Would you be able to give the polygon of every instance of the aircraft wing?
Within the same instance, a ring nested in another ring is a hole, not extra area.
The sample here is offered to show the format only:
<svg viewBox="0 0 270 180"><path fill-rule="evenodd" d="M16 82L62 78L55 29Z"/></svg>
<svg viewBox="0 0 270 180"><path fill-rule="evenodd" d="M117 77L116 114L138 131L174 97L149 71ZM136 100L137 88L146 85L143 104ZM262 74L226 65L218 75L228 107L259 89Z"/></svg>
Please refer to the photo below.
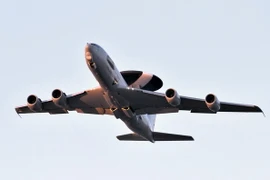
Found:
<svg viewBox="0 0 270 180"><path fill-rule="evenodd" d="M189 111L192 113L210 113L214 114L215 112L211 111L207 106L204 99L195 98L184 96L180 96L181 102L179 106L174 107L169 104L166 99L165 94L138 89L133 88L121 89L121 94L125 99L129 101L132 109L138 114L159 114L177 112L180 110L184 110ZM258 106L252 105L239 104L226 102L220 102L220 109L218 112L263 112Z"/></svg>
<svg viewBox="0 0 270 180"><path fill-rule="evenodd" d="M68 95L67 94L66 99L68 106L69 107L63 108L62 108L58 106L51 100L49 100L41 101L41 105L42 109L38 111L32 111L27 105L16 107L15 109L18 114L39 113L60 114L66 114L70 112L68 111L77 111L78 113L99 114L111 114L110 109L109 111L109 106L104 97L102 89L99 87L96 88L84 91L79 93Z"/></svg>

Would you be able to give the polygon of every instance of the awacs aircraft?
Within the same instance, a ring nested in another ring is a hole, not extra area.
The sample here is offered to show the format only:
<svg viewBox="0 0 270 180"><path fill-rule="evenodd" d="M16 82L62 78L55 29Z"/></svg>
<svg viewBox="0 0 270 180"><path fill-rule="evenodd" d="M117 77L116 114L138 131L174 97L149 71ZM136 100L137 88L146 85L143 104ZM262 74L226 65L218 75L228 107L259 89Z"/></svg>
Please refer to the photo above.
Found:
<svg viewBox="0 0 270 180"><path fill-rule="evenodd" d="M29 113L65 114L71 111L75 111L79 113L106 115L112 115L116 118L122 120L133 133L117 136L118 140L129 141L149 141L153 143L156 141L194 141L193 137L186 135L181 135L155 132L154 130L156 115L167 113L176 113L180 110L189 111L192 113L206 113L215 114L218 112L263 112L258 106L231 103L219 101L217 97L213 94L209 94L203 99L194 98L180 95L175 89L171 88L167 89L164 93L155 92L163 86L162 80L155 75L139 71L124 71L120 72L110 57L103 48L96 44L92 43L87 43L85 50L85 59L88 67L98 82L100 86L92 89L86 90L82 92L68 95L59 89L52 90L52 99L44 101L34 95L27 96L27 105L14 108L18 114Z"/></svg>

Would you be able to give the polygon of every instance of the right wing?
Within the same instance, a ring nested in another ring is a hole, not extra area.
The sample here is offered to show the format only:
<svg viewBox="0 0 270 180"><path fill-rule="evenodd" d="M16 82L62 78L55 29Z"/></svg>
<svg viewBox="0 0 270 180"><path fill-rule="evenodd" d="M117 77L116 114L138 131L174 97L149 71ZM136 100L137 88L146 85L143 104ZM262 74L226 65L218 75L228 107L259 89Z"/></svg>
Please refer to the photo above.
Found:
<svg viewBox="0 0 270 180"><path fill-rule="evenodd" d="M176 113L180 110L184 110L189 111L192 113L204 113L215 114L216 112L211 111L207 106L204 99L195 98L184 96L180 96L181 101L180 105L175 107L169 104L166 99L165 94L161 93L154 92L133 88L127 88L122 90L121 88L120 93L125 99L129 101L132 109L138 114L155 114L172 113ZM218 112L259 112L264 113L259 107L255 105L239 104L227 102L220 102L220 108Z"/></svg>
<svg viewBox="0 0 270 180"><path fill-rule="evenodd" d="M75 111L79 113L98 114L112 114L110 110L110 108L106 100L103 95L103 90L99 87L96 88L84 91L79 93L68 95L66 97L66 101L68 105L68 106L64 108L57 105L52 101L54 100L49 100L41 101L41 108L38 110L33 111L27 105L16 107L15 109L18 114L39 113L60 114L67 114L69 110L70 111Z"/></svg>

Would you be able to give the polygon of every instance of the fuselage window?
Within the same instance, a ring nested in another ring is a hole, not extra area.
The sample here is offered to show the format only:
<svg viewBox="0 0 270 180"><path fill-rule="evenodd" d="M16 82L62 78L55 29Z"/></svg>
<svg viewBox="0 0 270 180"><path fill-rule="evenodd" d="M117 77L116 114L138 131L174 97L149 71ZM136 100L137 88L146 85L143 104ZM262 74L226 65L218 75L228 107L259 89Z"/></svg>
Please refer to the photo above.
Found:
<svg viewBox="0 0 270 180"><path fill-rule="evenodd" d="M114 70L114 64L109 56L107 56L107 60L111 68Z"/></svg>

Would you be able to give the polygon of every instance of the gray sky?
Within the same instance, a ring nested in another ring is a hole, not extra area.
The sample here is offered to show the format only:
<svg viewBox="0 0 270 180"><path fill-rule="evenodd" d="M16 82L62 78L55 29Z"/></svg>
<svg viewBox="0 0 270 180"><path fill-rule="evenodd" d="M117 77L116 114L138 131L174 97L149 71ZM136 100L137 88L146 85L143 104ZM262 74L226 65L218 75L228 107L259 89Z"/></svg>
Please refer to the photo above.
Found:
<svg viewBox="0 0 270 180"><path fill-rule="evenodd" d="M269 1L255 0L198 1L194 0L179 1L138 0L134 1L106 0L48 1L12 0L0 2L0 52L1 67L0 76L2 84L0 91L2 95L0 127L0 179L13 180L106 179L145 179L226 180L253 179L270 180L270 148L269 144L270 130L269 92L270 24ZM47 114L39 115L24 115L21 120L14 111L15 106L24 105L28 95L34 93L44 100L50 98L51 91L56 88L60 88L68 94L91 88L98 85L85 63L84 56L84 47L87 42L94 42L102 46L110 55L120 70L141 70L157 74L165 83L160 93L171 87L178 90L179 94L204 98L207 93L213 92L223 101L257 104L266 112L266 119L260 114L234 114L202 115L185 112L157 116L156 131L193 135L195 142L159 142L154 144L145 142L119 142L114 136L130 132L121 121L109 116L85 115L74 113L67 115L51 116Z"/></svg>

